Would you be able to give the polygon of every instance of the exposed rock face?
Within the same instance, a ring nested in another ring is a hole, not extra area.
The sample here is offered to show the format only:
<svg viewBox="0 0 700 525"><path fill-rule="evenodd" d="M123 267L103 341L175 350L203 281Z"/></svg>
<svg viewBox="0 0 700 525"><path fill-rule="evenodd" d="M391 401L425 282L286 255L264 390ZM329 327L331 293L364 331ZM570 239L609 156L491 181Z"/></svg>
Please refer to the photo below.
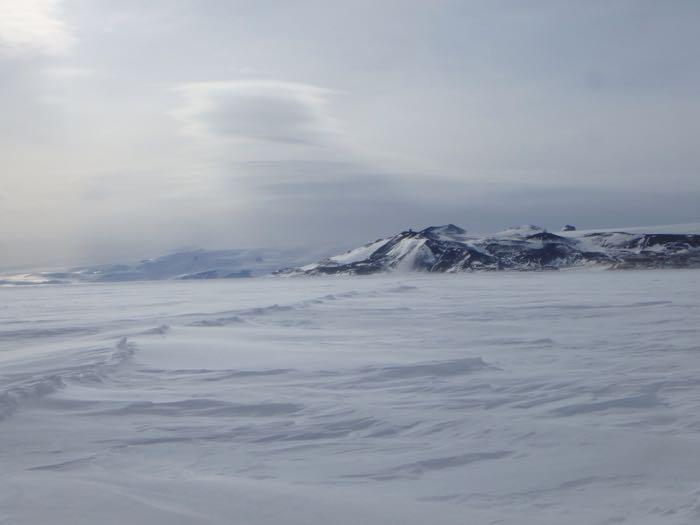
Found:
<svg viewBox="0 0 700 525"><path fill-rule="evenodd" d="M576 227L568 224L564 226L561 231L563 232L576 231Z"/></svg>
<svg viewBox="0 0 700 525"><path fill-rule="evenodd" d="M700 234L654 234L615 232L575 232L575 228L565 231L566 235L556 235L536 226L528 225L509 229L491 236L472 237L462 228L450 224L445 226L433 226L420 231L407 230L392 237L378 240L356 249L303 267L281 270L279 274L304 274L308 275L331 274L368 274L385 271L411 271L444 272L511 270L522 271L539 271L590 265L602 265L618 269L635 268L700 267Z"/></svg>

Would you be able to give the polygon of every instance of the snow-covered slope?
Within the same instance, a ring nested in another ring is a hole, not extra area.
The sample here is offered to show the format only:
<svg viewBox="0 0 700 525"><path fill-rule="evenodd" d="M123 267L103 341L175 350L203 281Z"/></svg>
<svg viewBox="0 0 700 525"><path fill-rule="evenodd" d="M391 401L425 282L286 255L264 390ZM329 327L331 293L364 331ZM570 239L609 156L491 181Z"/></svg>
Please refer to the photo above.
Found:
<svg viewBox="0 0 700 525"><path fill-rule="evenodd" d="M490 236L471 237L461 228L451 224L443 226L430 227L420 231L407 230L395 236L379 240L341 255L322 260L318 263L281 271L284 275L307 274L366 274L392 270L442 272L512 270L545 270L594 265L619 269L632 268L700 267L700 226L694 229L687 225L679 225L680 232L674 231L674 227L633 228L628 231L613 230L585 231L572 230L554 234L538 226L528 225L510 228Z"/></svg>
<svg viewBox="0 0 700 525"><path fill-rule="evenodd" d="M361 278L245 279L135 283L91 283L69 287L0 287L0 523L4 525L481 525L697 525L700 521L700 323L700 271L651 271L645 272L549 272L450 274L388 273Z"/></svg>

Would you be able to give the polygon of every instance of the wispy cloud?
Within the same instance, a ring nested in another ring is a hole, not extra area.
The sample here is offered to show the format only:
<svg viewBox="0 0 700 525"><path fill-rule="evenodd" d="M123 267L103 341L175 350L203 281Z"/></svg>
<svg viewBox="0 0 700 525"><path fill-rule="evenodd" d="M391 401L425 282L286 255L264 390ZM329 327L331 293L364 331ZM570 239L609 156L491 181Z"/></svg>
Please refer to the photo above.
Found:
<svg viewBox="0 0 700 525"><path fill-rule="evenodd" d="M0 0L0 55L8 55L12 56L30 54L63 55L70 51L74 43L75 39L71 29L61 17L61 0Z"/></svg>

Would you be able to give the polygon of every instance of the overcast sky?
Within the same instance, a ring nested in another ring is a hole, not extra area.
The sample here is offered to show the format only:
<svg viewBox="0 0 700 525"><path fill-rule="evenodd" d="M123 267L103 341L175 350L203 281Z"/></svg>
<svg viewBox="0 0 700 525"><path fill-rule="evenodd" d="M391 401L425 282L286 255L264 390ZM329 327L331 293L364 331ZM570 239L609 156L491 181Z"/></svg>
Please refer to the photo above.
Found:
<svg viewBox="0 0 700 525"><path fill-rule="evenodd" d="M454 222L474 232L495 231L514 224L533 223L556 229L567 223L590 227L700 222L700 3L695 0L412 1L40 0L0 0L0 266L118 260L153 256L179 246L225 247L356 244L407 228Z"/></svg>

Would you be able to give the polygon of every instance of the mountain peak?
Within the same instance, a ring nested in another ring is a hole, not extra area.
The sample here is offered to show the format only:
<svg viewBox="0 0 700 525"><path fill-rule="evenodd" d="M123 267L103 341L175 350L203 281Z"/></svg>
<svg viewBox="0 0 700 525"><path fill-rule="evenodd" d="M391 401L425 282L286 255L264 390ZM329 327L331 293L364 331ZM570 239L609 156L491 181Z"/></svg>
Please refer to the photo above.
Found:
<svg viewBox="0 0 700 525"><path fill-rule="evenodd" d="M438 226L432 226L428 227L421 231L421 233L434 233L436 232L448 234L457 234L461 235L467 233L464 229L451 223L450 224Z"/></svg>
<svg viewBox="0 0 700 525"><path fill-rule="evenodd" d="M466 230L460 227L450 223L450 224L438 226L430 226L417 233L422 236L437 240L463 240L466 234Z"/></svg>

